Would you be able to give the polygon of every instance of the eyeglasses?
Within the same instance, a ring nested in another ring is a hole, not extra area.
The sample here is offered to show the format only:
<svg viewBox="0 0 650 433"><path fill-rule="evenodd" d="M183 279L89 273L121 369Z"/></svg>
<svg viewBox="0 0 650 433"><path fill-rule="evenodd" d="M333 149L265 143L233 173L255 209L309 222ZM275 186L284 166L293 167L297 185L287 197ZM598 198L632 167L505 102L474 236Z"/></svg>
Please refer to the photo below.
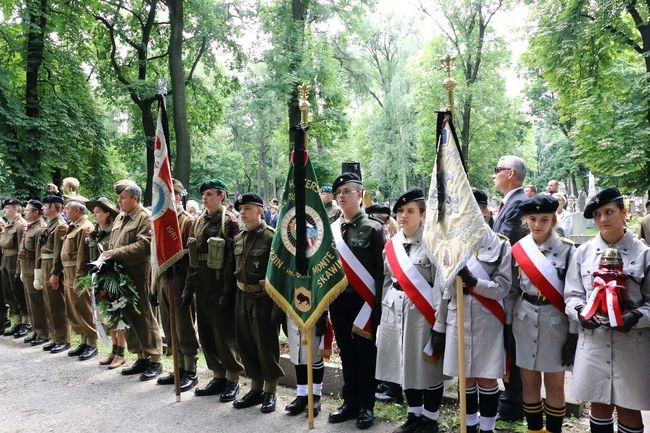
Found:
<svg viewBox="0 0 650 433"><path fill-rule="evenodd" d="M494 174L496 174L502 171L511 170L512 170L511 168L503 167L495 167L494 172Z"/></svg>
<svg viewBox="0 0 650 433"><path fill-rule="evenodd" d="M354 192L358 192L355 190L346 189L342 190L338 190L334 192L334 196L337 197L340 195L348 195Z"/></svg>

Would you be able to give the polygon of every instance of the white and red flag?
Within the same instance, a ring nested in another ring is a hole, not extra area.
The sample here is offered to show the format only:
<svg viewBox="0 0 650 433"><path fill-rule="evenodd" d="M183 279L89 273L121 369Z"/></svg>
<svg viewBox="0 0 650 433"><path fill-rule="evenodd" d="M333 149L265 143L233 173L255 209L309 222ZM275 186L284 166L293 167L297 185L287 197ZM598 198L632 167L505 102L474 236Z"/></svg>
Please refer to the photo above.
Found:
<svg viewBox="0 0 650 433"><path fill-rule="evenodd" d="M174 197L170 164L165 129L162 122L166 123L166 113L164 101L164 96L160 99L154 150L154 170L152 182L152 213L151 217L152 225L151 254L153 279L157 278L168 268L181 258L184 254Z"/></svg>

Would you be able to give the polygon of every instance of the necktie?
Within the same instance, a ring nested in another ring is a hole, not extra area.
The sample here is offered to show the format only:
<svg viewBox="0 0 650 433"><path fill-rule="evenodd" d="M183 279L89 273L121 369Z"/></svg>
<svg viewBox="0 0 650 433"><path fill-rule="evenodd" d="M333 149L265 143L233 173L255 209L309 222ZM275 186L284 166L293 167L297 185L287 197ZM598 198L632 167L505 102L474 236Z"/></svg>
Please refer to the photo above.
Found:
<svg viewBox="0 0 650 433"><path fill-rule="evenodd" d="M407 256L409 255L412 244L408 243L404 243L406 244L403 244L405 252L406 252Z"/></svg>
<svg viewBox="0 0 650 433"><path fill-rule="evenodd" d="M497 212L497 216L500 213L504 206L504 204L502 201L499 205Z"/></svg>

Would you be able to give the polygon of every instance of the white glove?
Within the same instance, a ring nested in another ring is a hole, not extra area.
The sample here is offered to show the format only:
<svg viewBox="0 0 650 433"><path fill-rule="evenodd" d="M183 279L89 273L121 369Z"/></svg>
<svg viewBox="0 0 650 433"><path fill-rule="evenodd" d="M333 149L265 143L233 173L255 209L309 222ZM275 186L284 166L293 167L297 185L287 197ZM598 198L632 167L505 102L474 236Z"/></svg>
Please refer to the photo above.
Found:
<svg viewBox="0 0 650 433"><path fill-rule="evenodd" d="M35 290L42 290L41 281L41 269L35 269L34 272L34 277L33 286Z"/></svg>

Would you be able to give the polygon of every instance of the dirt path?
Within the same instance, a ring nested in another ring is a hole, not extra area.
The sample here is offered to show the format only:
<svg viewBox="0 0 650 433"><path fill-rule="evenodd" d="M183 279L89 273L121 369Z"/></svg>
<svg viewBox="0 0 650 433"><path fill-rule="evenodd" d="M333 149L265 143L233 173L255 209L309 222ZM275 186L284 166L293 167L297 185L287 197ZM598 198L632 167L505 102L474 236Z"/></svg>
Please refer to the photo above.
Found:
<svg viewBox="0 0 650 433"><path fill-rule="evenodd" d="M136 377L121 376L117 371L109 371L99 366L96 359L81 363L63 353L52 355L38 348L32 347L12 338L0 337L0 432L176 432L181 431L194 432L292 433L308 431L306 418L286 416L282 408L294 398L294 389L281 388L276 412L266 415L259 413L259 407L235 411L230 403L219 403L216 397L195 397L192 392L182 394L182 401L177 404L171 387L156 385L154 381L141 383ZM353 421L335 425L327 423L326 415L335 403L329 400L323 413L316 418L314 431L331 432L358 432ZM376 433L391 432L396 426L378 421L371 431ZM209 378L205 371L200 371L201 383L205 384ZM249 390L246 380L239 394L243 395Z"/></svg>

